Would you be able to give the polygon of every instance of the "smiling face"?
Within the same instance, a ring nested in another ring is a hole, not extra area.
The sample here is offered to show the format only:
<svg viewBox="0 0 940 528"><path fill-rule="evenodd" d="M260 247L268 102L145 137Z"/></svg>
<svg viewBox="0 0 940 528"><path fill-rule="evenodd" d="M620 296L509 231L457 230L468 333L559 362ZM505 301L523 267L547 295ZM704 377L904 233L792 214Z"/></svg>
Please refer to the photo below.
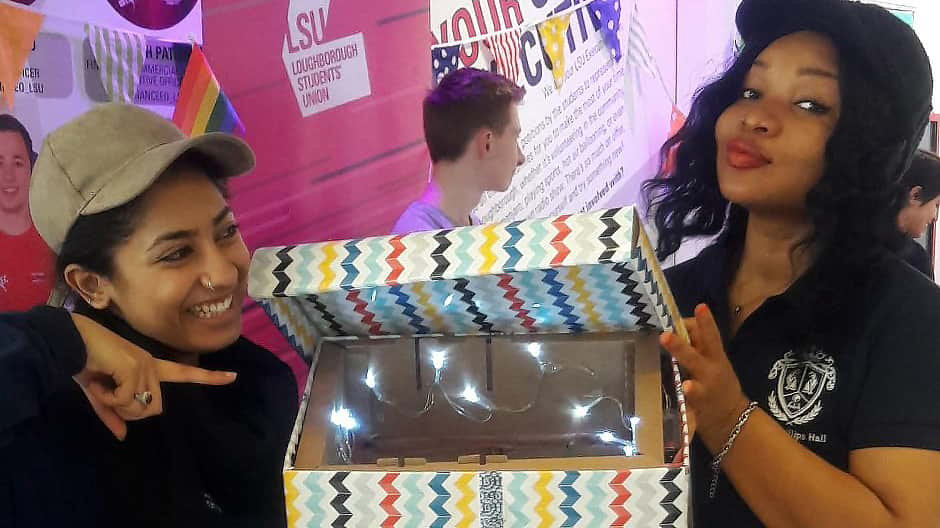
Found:
<svg viewBox="0 0 940 528"><path fill-rule="evenodd" d="M112 277L102 280L102 292L111 308L136 330L179 351L201 353L219 350L233 343L241 334L241 308L246 292L249 253L240 235L232 213L220 191L203 171L185 166L176 172L164 175L143 196L140 216L131 235L114 253Z"/></svg>
<svg viewBox="0 0 940 528"><path fill-rule="evenodd" d="M29 182L31 171L30 154L22 137L18 132L10 131L0 131L0 212L7 214L28 214L28 198Z"/></svg>
<svg viewBox="0 0 940 528"><path fill-rule="evenodd" d="M839 120L841 108L838 55L831 42L821 34L800 32L784 36L775 41L758 56L748 73L741 90L739 99L725 110L718 119L715 131L717 146L717 172L721 193L726 199L749 210L804 215L806 193L821 179L825 166L825 148Z"/></svg>

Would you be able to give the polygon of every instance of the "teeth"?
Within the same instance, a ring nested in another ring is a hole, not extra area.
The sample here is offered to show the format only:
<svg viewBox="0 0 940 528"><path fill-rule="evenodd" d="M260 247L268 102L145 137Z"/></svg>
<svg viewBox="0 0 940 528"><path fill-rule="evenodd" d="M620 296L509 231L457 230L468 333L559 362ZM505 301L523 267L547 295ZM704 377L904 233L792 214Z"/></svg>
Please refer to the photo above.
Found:
<svg viewBox="0 0 940 528"><path fill-rule="evenodd" d="M233 296L229 296L224 301L217 303L209 303L195 306L190 309L190 312L202 319L210 319L216 317L226 311L232 306Z"/></svg>

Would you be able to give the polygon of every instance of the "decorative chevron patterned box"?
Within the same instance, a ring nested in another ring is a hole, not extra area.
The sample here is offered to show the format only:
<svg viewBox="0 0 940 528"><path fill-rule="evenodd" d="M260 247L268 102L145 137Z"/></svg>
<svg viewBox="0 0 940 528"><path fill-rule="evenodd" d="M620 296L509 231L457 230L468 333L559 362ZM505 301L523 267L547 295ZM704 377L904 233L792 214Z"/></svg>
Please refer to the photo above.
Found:
<svg viewBox="0 0 940 528"><path fill-rule="evenodd" d="M551 342L561 334L579 336L631 334L669 329L686 336L672 298L634 208L626 207L592 213L412 234L259 249L253 259L248 289L295 348L313 363L285 464L285 485L290 526L505 527L688 526L689 490L687 431L677 369L673 368L672 397L678 405L680 449L675 463L641 467L586 463L579 468L578 459L540 460L529 470L519 463L494 472L500 465L477 463L412 463L406 458L386 463L342 465L304 461L304 451L327 452L343 445L356 425L355 416L334 405L331 419L321 404L352 382L364 380L360 371L350 375L348 364L337 367L334 349L413 341L416 367L419 341L501 339ZM369 388L377 383L370 372L364 379Z"/></svg>

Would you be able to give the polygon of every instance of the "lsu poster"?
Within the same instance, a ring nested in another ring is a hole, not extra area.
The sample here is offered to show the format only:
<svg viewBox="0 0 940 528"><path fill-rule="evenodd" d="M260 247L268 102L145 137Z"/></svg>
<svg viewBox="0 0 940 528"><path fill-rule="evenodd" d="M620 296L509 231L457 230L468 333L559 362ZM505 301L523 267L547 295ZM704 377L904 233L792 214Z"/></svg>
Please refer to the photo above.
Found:
<svg viewBox="0 0 940 528"><path fill-rule="evenodd" d="M290 5L287 28L282 55L301 114L306 117L334 108L371 95L371 88L368 70L368 63L363 33L358 32L327 41L325 32L330 10L330 0L293 0Z"/></svg>

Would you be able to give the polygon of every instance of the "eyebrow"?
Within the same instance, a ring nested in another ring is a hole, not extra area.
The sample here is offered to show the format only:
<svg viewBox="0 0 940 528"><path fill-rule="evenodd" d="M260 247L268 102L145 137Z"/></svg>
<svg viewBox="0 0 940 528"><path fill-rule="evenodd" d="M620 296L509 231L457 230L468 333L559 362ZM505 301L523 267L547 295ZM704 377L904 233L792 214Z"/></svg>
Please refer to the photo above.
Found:
<svg viewBox="0 0 940 528"><path fill-rule="evenodd" d="M155 240L148 250L149 251L153 249L158 245L164 242L172 241L190 238L196 235L196 231L192 230L180 230L163 234L156 238ZM231 212L231 207L226 206L214 217L212 222L215 227L224 220Z"/></svg>
<svg viewBox="0 0 940 528"><path fill-rule="evenodd" d="M801 76L807 75L816 76L829 79L838 80L838 75L830 71L823 68L813 67L805 67L799 69L797 73ZM764 68L768 68L768 65L764 61L756 60L753 64L753 66L758 66Z"/></svg>

